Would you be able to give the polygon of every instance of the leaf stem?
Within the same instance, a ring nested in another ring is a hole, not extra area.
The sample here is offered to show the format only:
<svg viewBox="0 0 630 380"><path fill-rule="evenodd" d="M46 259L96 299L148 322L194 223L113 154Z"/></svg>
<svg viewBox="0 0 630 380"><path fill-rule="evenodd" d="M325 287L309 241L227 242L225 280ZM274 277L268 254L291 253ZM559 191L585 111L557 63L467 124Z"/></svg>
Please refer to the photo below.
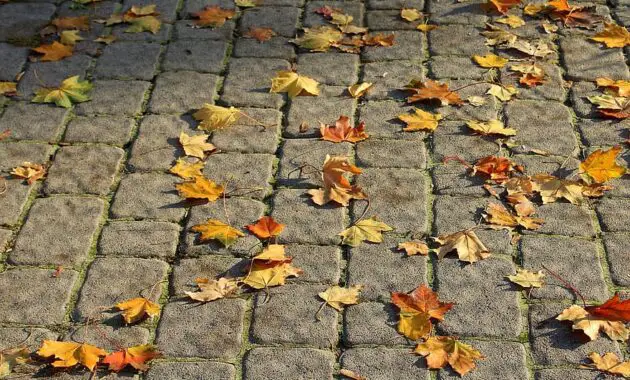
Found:
<svg viewBox="0 0 630 380"><path fill-rule="evenodd" d="M586 306L586 301L584 296L572 285L555 272L549 269L544 265L542 265L543 268L555 278L561 282L570 290L581 299L584 306L585 308Z"/></svg>

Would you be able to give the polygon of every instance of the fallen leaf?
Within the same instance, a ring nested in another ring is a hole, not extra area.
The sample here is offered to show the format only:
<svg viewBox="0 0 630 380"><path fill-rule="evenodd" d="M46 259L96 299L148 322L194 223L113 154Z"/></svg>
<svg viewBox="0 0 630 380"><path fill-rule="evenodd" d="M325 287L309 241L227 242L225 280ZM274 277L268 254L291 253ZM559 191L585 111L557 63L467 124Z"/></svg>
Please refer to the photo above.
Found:
<svg viewBox="0 0 630 380"><path fill-rule="evenodd" d="M417 20L423 17L423 13L416 9L410 8L402 8L400 14L401 18L407 21L412 22Z"/></svg>
<svg viewBox="0 0 630 380"><path fill-rule="evenodd" d="M35 96L32 100L32 102L39 103L54 103L60 107L71 108L73 103L79 103L89 101L91 97L87 94L92 90L93 85L89 82L80 80L78 75L63 80L60 86L56 88L41 88L36 91Z"/></svg>
<svg viewBox="0 0 630 380"><path fill-rule="evenodd" d="M544 274L542 271L534 272L524 269L517 269L517 273L514 275L505 276L512 282L524 288L541 288L544 284Z"/></svg>
<svg viewBox="0 0 630 380"><path fill-rule="evenodd" d="M73 47L66 45L60 43L56 41L53 41L52 44L44 44L31 50L44 55L39 59L44 62L50 61L50 62L62 60L62 59L73 55Z"/></svg>
<svg viewBox="0 0 630 380"><path fill-rule="evenodd" d="M393 34L387 34L379 33L374 35L364 35L362 39L365 45L369 46L373 46L390 47L394 45L395 35Z"/></svg>
<svg viewBox="0 0 630 380"><path fill-rule="evenodd" d="M202 176L197 176L192 181L188 181L181 183L175 185L179 193L180 197L187 199L201 199L213 202L217 200L224 192L224 187Z"/></svg>
<svg viewBox="0 0 630 380"><path fill-rule="evenodd" d="M373 84L374 83L367 82L363 82L348 87L348 91L351 96L355 98L358 98L362 96L366 93L372 88Z"/></svg>
<svg viewBox="0 0 630 380"><path fill-rule="evenodd" d="M525 74L519 79L519 83L523 85L531 88L542 84L544 83L544 76L539 76L532 74L527 73L529 74Z"/></svg>
<svg viewBox="0 0 630 380"><path fill-rule="evenodd" d="M488 26L493 28L491 30L482 32L481 33L486 39L486 45L492 46L506 44L511 44L515 42L518 37L514 34L510 32L489 24Z"/></svg>
<svg viewBox="0 0 630 380"><path fill-rule="evenodd" d="M467 230L463 230L452 234L439 236L439 237L433 239L441 246L438 250L438 258L441 259L445 257L449 252L456 251L460 260L466 262L473 263L491 256L489 251L477 236L471 228Z"/></svg>
<svg viewBox="0 0 630 380"><path fill-rule="evenodd" d="M178 176L184 179L190 179L202 176L202 171L204 167L204 162L195 162L191 163L181 158L177 160L175 165L169 169L169 172Z"/></svg>
<svg viewBox="0 0 630 380"><path fill-rule="evenodd" d="M330 287L323 292L321 292L317 295L327 304L337 310L342 311L344 305L353 305L359 303L359 293L362 289L362 285L356 285L346 288L335 285Z"/></svg>
<svg viewBox="0 0 630 380"><path fill-rule="evenodd" d="M212 131L225 128L230 126L237 122L241 114L240 110L234 107L222 107L206 103L197 111L193 115L194 119L201 122L197 128L208 131Z"/></svg>
<svg viewBox="0 0 630 380"><path fill-rule="evenodd" d="M243 35L244 37L256 39L257 41L262 42L269 41L272 37L276 35L276 33L270 28L264 28L254 27L256 28L251 28Z"/></svg>
<svg viewBox="0 0 630 380"><path fill-rule="evenodd" d="M17 83L15 82L10 82L0 81L0 95L7 96L13 96L17 95Z"/></svg>
<svg viewBox="0 0 630 380"><path fill-rule="evenodd" d="M516 136L516 130L511 128L506 128L501 121L497 120L491 120L486 122L478 121L467 121L467 127L480 134L485 135Z"/></svg>
<svg viewBox="0 0 630 380"><path fill-rule="evenodd" d="M438 25L428 24L420 24L415 28L425 33L430 32L428 31L434 30L438 28Z"/></svg>
<svg viewBox="0 0 630 380"><path fill-rule="evenodd" d="M235 4L239 7L247 8L252 7L258 6L261 2L262 1L254 0L235 0Z"/></svg>
<svg viewBox="0 0 630 380"><path fill-rule="evenodd" d="M488 54L484 56L474 55L473 60L479 65L484 68L502 68L509 60L501 57L494 54Z"/></svg>
<svg viewBox="0 0 630 380"><path fill-rule="evenodd" d="M357 127L350 125L350 119L346 116L341 115L334 125L328 125L320 122L320 131L322 140L338 143L346 141L347 142L355 143L366 139L370 136L365 131L365 123L361 121Z"/></svg>
<svg viewBox="0 0 630 380"><path fill-rule="evenodd" d="M504 24L509 26L512 28L517 28L522 26L525 25L525 21L521 18L515 15L508 15L506 16L496 20L496 22Z"/></svg>
<svg viewBox="0 0 630 380"><path fill-rule="evenodd" d="M30 358L30 353L28 347L24 346L18 347L5 349L0 351L0 379L8 377L18 365L23 364L28 362Z"/></svg>
<svg viewBox="0 0 630 380"><path fill-rule="evenodd" d="M324 188L308 190L307 192L312 198L313 202L319 205L323 205L333 201L343 206L348 206L350 199L364 199L368 197L359 187L351 185L349 181L344 175L345 173L360 174L361 170L357 167L349 162L347 157L343 156L333 156L327 155L322 168L322 177Z"/></svg>
<svg viewBox="0 0 630 380"><path fill-rule="evenodd" d="M345 369L340 369L339 372L340 375L342 375L347 378L353 380L368 380L367 378L360 375L353 371Z"/></svg>
<svg viewBox="0 0 630 380"><path fill-rule="evenodd" d="M521 0L489 0L486 4L487 7L495 10L502 14L506 14L509 9L517 6L521 4Z"/></svg>
<svg viewBox="0 0 630 380"><path fill-rule="evenodd" d="M518 90L512 86L508 85L498 85L492 84L486 93L493 96L501 101L507 101L511 100L512 96L518 93Z"/></svg>
<svg viewBox="0 0 630 380"><path fill-rule="evenodd" d="M145 6L134 5L130 7L128 11L124 15L125 19L127 20L140 17L149 16L156 16L160 14L157 11L157 5L155 4L143 5Z"/></svg>
<svg viewBox="0 0 630 380"><path fill-rule="evenodd" d="M245 236L243 232L215 219L208 219L205 223L193 226L190 230L201 233L200 240L203 242L211 240L217 240L222 243L224 247L228 247L234 243L235 243L238 238Z"/></svg>
<svg viewBox="0 0 630 380"><path fill-rule="evenodd" d="M287 92L290 99L300 95L311 95L315 96L319 95L318 82L311 78L303 76L291 71L280 71L272 80L270 92L279 93Z"/></svg>
<svg viewBox="0 0 630 380"><path fill-rule="evenodd" d="M630 322L630 299L621 301L617 292L613 297L602 304L597 306L587 306L585 309L589 314L599 318L611 321L620 321L626 323Z"/></svg>
<svg viewBox="0 0 630 380"><path fill-rule="evenodd" d="M143 297L138 297L136 298L130 299L119 303L114 306L119 310L122 311L122 316L126 324L134 323L145 317L154 317L158 315L161 307L157 304Z"/></svg>
<svg viewBox="0 0 630 380"><path fill-rule="evenodd" d="M578 205L582 203L583 199L582 188L583 190L583 185L575 181L561 179L548 175L537 175L532 177L532 179L536 185L536 191L540 193L543 203L544 204L553 203L557 200L563 198L574 204Z"/></svg>
<svg viewBox="0 0 630 380"><path fill-rule="evenodd" d="M67 30L60 33L60 42L65 45L69 46L73 46L79 41L81 41L85 39L79 35L80 31L76 30Z"/></svg>
<svg viewBox="0 0 630 380"><path fill-rule="evenodd" d="M408 256L420 255L425 256L429 254L429 248L426 243L414 241L406 241L408 242L399 243L397 247L398 250L404 250Z"/></svg>
<svg viewBox="0 0 630 380"><path fill-rule="evenodd" d="M62 17L53 19L51 23L53 25L59 30L69 30L74 29L79 30L86 31L90 29L89 21L90 23L89 16L80 16L76 17Z"/></svg>
<svg viewBox="0 0 630 380"><path fill-rule="evenodd" d="M156 34L160 30L161 26L161 21L157 17L153 16L144 16L140 17L134 18L128 21L130 25L125 31L125 33L140 33L146 31Z"/></svg>
<svg viewBox="0 0 630 380"><path fill-rule="evenodd" d="M399 308L398 332L408 338L414 340L429 337L433 329L433 325L431 319L443 320L444 314L450 310L454 304L439 301L437 294L430 289L426 285L422 284L409 294L394 292L391 295L391 302Z"/></svg>
<svg viewBox="0 0 630 380"><path fill-rule="evenodd" d="M202 302L209 302L229 296L235 293L239 290L237 279L224 278L222 277L217 280L207 281L197 281L197 285L200 291L196 292L185 291L185 294L191 299Z"/></svg>
<svg viewBox="0 0 630 380"><path fill-rule="evenodd" d="M480 173L496 183L502 183L509 179L510 176L516 171L520 171L520 167L508 158L497 156L488 156L480 159L472 166L472 175Z"/></svg>
<svg viewBox="0 0 630 380"><path fill-rule="evenodd" d="M535 44L524 40L517 39L514 42L507 44L505 48L514 49L530 56L539 58L543 58L550 54L554 53L554 50L550 48L549 43L543 40L538 40Z"/></svg>
<svg viewBox="0 0 630 380"><path fill-rule="evenodd" d="M622 176L626 173L626 168L617 164L616 159L621 150L621 146L615 146L606 151L599 149L590 154L584 161L580 163L579 170L582 179L589 184L601 184Z"/></svg>
<svg viewBox="0 0 630 380"><path fill-rule="evenodd" d="M224 9L220 7L215 5L216 6L207 6L202 10L198 12L193 13L192 16L196 19L193 21L195 26L200 27L210 27L214 28L223 26L227 20L233 18L236 14L235 10L228 9Z"/></svg>
<svg viewBox="0 0 630 380"><path fill-rule="evenodd" d="M630 330L626 328L623 322L617 321L612 321L598 318L592 315L579 305L573 305L562 311L556 318L557 320L564 321L573 321L572 330L580 330L589 337L591 341L596 340L599 336L600 331L603 331L607 336L613 340L622 341L626 341L630 336Z"/></svg>
<svg viewBox="0 0 630 380"><path fill-rule="evenodd" d="M425 342L417 344L414 352L425 357L427 363L427 367L431 369L436 369L443 368L447 363L461 376L463 376L475 368L475 360L486 359L480 352L473 347L469 345L459 341L454 337L449 337L440 336L428 338Z"/></svg>
<svg viewBox="0 0 630 380"><path fill-rule="evenodd" d="M109 45L118 39L117 38L117 37L113 35L108 35L110 36L100 36L94 40L94 42L105 43L103 44Z"/></svg>
<svg viewBox="0 0 630 380"><path fill-rule="evenodd" d="M597 105L599 113L605 116L611 117L619 119L624 119L630 117L630 98L622 97L617 97L609 95L602 95L600 96L592 96L586 97L590 102Z"/></svg>
<svg viewBox="0 0 630 380"><path fill-rule="evenodd" d="M407 90L413 92L413 94L407 98L407 102L412 103L422 101L429 101L438 100L442 106L451 105L459 105L464 103L457 93L448 89L448 85L431 80L424 81L426 82L412 81L406 88Z"/></svg>
<svg viewBox="0 0 630 380"><path fill-rule="evenodd" d="M559 28L558 27L557 25L551 24L547 22L543 22L542 21L541 26L545 32L545 33L550 34L557 32Z"/></svg>
<svg viewBox="0 0 630 380"><path fill-rule="evenodd" d="M323 52L328 51L333 46L341 41L343 37L343 35L338 29L327 26L321 26L317 27L304 29L304 35L294 41L299 47L310 50L310 51Z"/></svg>
<svg viewBox="0 0 630 380"><path fill-rule="evenodd" d="M601 77L596 79L596 83L598 87L602 87L606 89L612 93L610 95L622 97L630 97L630 81L624 80L614 80L609 78Z"/></svg>
<svg viewBox="0 0 630 380"><path fill-rule="evenodd" d="M246 226L246 228L256 236L261 239L266 239L277 236L282 232L286 225L276 222L274 218L269 216L262 216L256 223L252 224Z"/></svg>
<svg viewBox="0 0 630 380"><path fill-rule="evenodd" d="M623 26L618 25L613 23L605 23L604 30L594 35L591 39L595 41L604 43L608 48L622 48L626 46L630 45L630 32Z"/></svg>
<svg viewBox="0 0 630 380"><path fill-rule="evenodd" d="M532 17L536 16L541 12L547 8L547 6L543 3L529 3L524 7L523 12L525 15L532 16Z"/></svg>
<svg viewBox="0 0 630 380"><path fill-rule="evenodd" d="M543 219L526 216L513 215L502 205L498 203L489 203L486 209L486 213L483 218L489 223L491 228L499 229L503 228L512 229L520 226L530 230L535 230L540 228L544 222Z"/></svg>
<svg viewBox="0 0 630 380"><path fill-rule="evenodd" d="M102 361L103 363L108 365L110 371L118 372L125 368L127 364L140 371L144 371L149 368L145 363L153 359L161 357L161 354L158 352L156 347L150 344L145 344L143 345L139 345L127 348L123 350L114 352L105 356Z"/></svg>
<svg viewBox="0 0 630 380"><path fill-rule="evenodd" d="M599 370L599 371L613 375L616 375L624 377L630 377L630 361L621 361L619 357L614 353L609 352L605 353L603 357L597 353L593 352L589 354L589 358L592 362L592 364L586 365L582 368L590 368Z"/></svg>
<svg viewBox="0 0 630 380"><path fill-rule="evenodd" d="M407 126L403 128L403 131L409 132L418 131L434 131L438 125L438 121L442 118L441 114L437 113L433 114L434 113L427 112L417 108L414 108L412 114L404 114L398 115L398 119L399 119L407 124Z"/></svg>
<svg viewBox="0 0 630 380"><path fill-rule="evenodd" d="M23 162L21 166L16 167L11 170L11 175L18 178L26 179L28 184L31 185L35 182L40 179L46 174L46 168L42 165L29 162Z"/></svg>
<svg viewBox="0 0 630 380"><path fill-rule="evenodd" d="M38 356L47 357L54 356L56 360L51 364L55 367L59 367L66 368L81 364L92 372L99 361L101 357L107 354L104 350L95 346L86 343L66 342L44 340L41 347L37 352Z"/></svg>
<svg viewBox="0 0 630 380"><path fill-rule="evenodd" d="M390 231L394 230L390 226L376 219L376 217L361 220L339 234L342 238L342 244L348 245L354 247L359 246L364 240L372 243L379 243L383 242L382 232Z"/></svg>
<svg viewBox="0 0 630 380"><path fill-rule="evenodd" d="M205 152L209 151L213 151L216 149L214 145L210 143L207 143L208 135L204 134L192 136L190 136L183 132L180 132L179 141L180 144L184 150L185 154L189 156L196 157L201 159L205 158Z"/></svg>
<svg viewBox="0 0 630 380"><path fill-rule="evenodd" d="M484 98L480 96L471 96L466 99L469 104L473 106L478 107L482 106L487 103L486 102L485 98Z"/></svg>
<svg viewBox="0 0 630 380"><path fill-rule="evenodd" d="M291 265L292 258L284 255L284 246L280 245L270 245L260 254L254 257L250 266L248 275L243 280L244 283L255 289L262 289L274 286L284 285L287 277L294 277L303 273L302 270Z"/></svg>

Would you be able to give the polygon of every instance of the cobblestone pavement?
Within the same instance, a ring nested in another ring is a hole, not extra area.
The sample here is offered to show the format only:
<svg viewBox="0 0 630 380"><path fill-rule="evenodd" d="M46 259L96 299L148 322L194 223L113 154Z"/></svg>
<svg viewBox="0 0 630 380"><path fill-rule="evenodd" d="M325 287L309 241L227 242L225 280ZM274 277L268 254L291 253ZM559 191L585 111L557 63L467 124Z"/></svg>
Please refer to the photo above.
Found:
<svg viewBox="0 0 630 380"><path fill-rule="evenodd" d="M552 38L558 53L544 66L550 80L534 89L520 88L519 98L503 105L488 98L485 106L444 107L438 110L444 117L434 134L404 133L396 116L410 109L398 90L415 77L450 81L452 88L482 80L487 73L469 59L493 51L478 33L492 17L480 10L479 1L427 0L306 1L300 0L264 0L261 6L245 10L218 29L191 29L189 15L207 4L201 0L155 0L164 24L158 33L125 34L118 26L110 30L119 40L108 46L82 41L73 56L58 62L29 62L27 44L54 17L72 15L109 16L113 11L153 1L99 2L85 9L54 0L0 4L0 80L11 80L23 70L16 99L1 98L0 129L11 129L12 137L0 144L0 171L5 175L25 160L50 165L48 177L30 186L17 179L9 179L0 202L0 348L12 347L26 338L33 348L44 338L85 340L111 350L115 344L97 332L101 330L124 346L153 341L165 355L145 374L107 375L107 378L139 376L148 379L330 379L345 367L371 379L433 379L422 358L410 354L411 344L395 332L396 313L389 301L389 291L410 291L422 282L434 286L441 299L458 303L438 329L471 341L486 357L468 379L593 379L597 374L577 368L590 351L628 353L628 348L604 338L586 343L552 318L574 297L555 281L527 298L503 278L519 267L539 269L544 263L582 290L590 300L605 301L615 290L630 291L630 223L630 180L626 177L613 181L614 191L581 207L560 202L539 207L539 216L547 221L538 232L526 232L515 246L508 232L482 229L477 233L494 254L488 259L466 267L454 259L405 257L394 249L405 233L420 237L454 232L475 225L489 200L479 181L458 164L441 164L445 156L457 155L468 161L498 152L496 143L463 132L465 121L503 118L525 146L554 153L548 157L512 150L512 157L530 173L570 173L592 148L624 144L629 124L599 120L584 97L595 93L595 77L630 79L623 49L605 49L581 36L582 30L565 29L547 36L533 23L511 31L525 38ZM178 179L166 172L181 154L176 142L181 130L197 135L190 111L210 102L237 106L253 117L276 127L260 130L244 123L212 134L211 141L221 152L210 156L203 172L211 179L265 190L227 199L226 206L233 226L244 226L267 214L287 226L280 239L305 274L272 291L268 303L254 296L195 305L182 299L183 291L193 289L195 277L219 275L247 257L256 239L250 234L229 249L199 242L189 227L208 218L223 216L222 202L187 208L173 188ZM365 172L357 180L371 196L372 212L397 230L382 244L349 249L340 245L339 233L361 213L363 208L314 207L305 196L306 189L320 186L316 176L293 170L305 163L320 167L326 154L349 154ZM359 54L301 52L288 42L301 28L321 24L321 17L312 11L323 4L343 9L369 30L395 33L394 47L366 48ZM83 322L103 308L136 296L160 281L165 281L150 296L164 306L160 318L128 328L117 319L105 319L101 329L85 329ZM30 103L32 92L42 84L55 85L70 75L82 75L94 82L93 100L68 109ZM321 96L290 99L268 92L273 75L292 66L321 83ZM341 114L365 121L370 138L355 145L320 141L315 125L336 120ZM339 313L325 307L318 322L313 318L320 304L316 294L332 284L363 284L362 303ZM428 11L439 28L425 35L397 16L402 6ZM622 24L630 19L629 0L597 1L597 12ZM272 27L278 35L264 44L239 36L253 26ZM358 101L345 94L346 86L365 81L376 83L375 89ZM484 85L461 89L462 98L486 93ZM59 378L89 378L89 372L58 373ZM102 25L93 23L92 37L107 32ZM438 379L455 378L455 374L445 369L437 374ZM231 0L209 1L233 9ZM305 120L312 128L303 133L298 126ZM504 82L512 80L507 72L498 73ZM51 275L58 265L64 269L56 278Z"/></svg>

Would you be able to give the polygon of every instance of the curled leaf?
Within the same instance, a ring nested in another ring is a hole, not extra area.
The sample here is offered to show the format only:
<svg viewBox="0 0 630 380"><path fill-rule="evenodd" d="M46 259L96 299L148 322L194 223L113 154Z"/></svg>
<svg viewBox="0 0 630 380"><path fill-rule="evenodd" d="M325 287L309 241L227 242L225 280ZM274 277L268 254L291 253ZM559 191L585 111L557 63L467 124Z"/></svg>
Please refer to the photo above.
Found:
<svg viewBox="0 0 630 380"><path fill-rule="evenodd" d="M279 93L287 92L290 99L300 95L311 95L315 96L319 95L318 82L311 78L303 76L291 71L280 71L272 81L270 92Z"/></svg>
<svg viewBox="0 0 630 380"><path fill-rule="evenodd" d="M115 305L115 307L123 312L122 314L123 318L127 324L133 323L138 321L146 316L153 317L158 316L161 307L157 304L143 297L138 297L124 301Z"/></svg>

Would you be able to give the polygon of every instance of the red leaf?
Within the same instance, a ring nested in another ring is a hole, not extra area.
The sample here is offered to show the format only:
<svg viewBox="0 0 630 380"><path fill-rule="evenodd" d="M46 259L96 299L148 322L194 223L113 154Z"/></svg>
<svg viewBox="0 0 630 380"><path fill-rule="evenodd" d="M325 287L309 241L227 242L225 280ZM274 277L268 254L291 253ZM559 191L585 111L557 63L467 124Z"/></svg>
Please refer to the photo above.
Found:
<svg viewBox="0 0 630 380"><path fill-rule="evenodd" d="M600 319L611 321L621 321L625 323L630 322L630 299L622 301L621 302L618 294L616 294L604 303L598 306L588 306L584 308L588 313Z"/></svg>

